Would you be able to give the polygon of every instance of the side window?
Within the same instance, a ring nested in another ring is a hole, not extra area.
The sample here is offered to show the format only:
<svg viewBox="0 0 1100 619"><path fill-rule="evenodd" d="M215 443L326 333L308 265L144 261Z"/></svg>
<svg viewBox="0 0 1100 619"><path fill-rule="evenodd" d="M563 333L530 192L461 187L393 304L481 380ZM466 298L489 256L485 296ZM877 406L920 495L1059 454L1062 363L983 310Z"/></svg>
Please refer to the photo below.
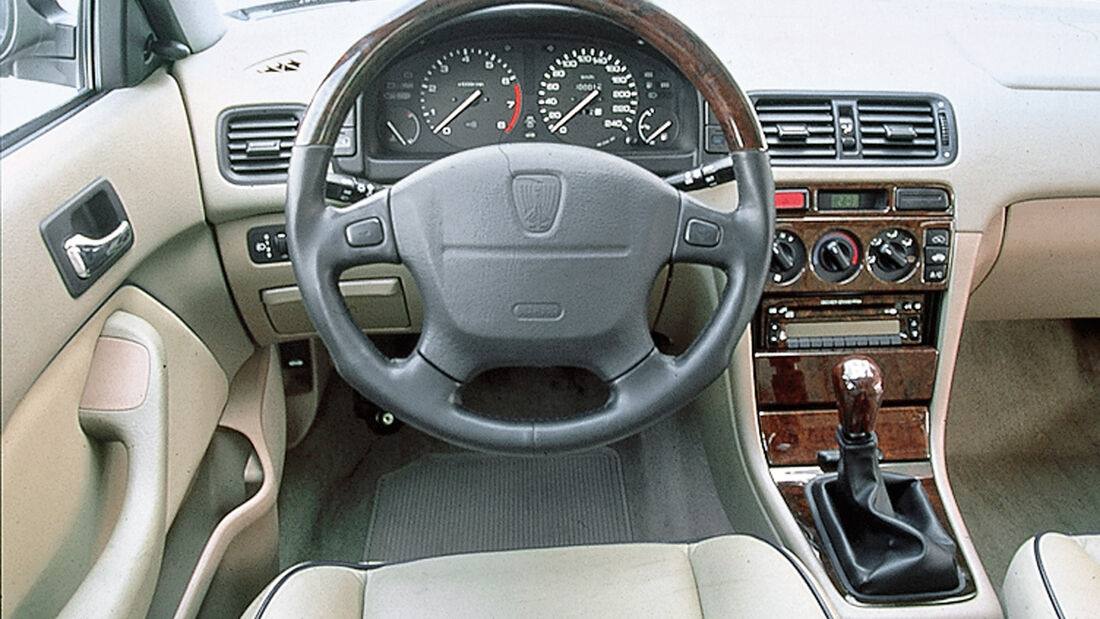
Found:
<svg viewBox="0 0 1100 619"><path fill-rule="evenodd" d="M11 132L73 100L90 89L90 78L87 74L87 21L82 14L82 0L0 0L0 24L3 28L0 38L0 135L8 136Z"/></svg>

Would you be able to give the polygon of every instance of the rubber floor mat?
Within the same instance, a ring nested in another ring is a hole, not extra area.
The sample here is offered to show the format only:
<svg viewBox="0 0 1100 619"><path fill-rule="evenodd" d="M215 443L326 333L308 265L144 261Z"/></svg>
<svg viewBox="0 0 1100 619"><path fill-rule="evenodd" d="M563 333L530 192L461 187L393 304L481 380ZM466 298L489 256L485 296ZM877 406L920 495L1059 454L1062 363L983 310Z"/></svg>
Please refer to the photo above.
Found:
<svg viewBox="0 0 1100 619"><path fill-rule="evenodd" d="M371 514L365 557L369 561L397 561L454 553L632 541L620 460L615 450L604 448L572 455L528 458L468 453L430 454L379 479Z"/></svg>

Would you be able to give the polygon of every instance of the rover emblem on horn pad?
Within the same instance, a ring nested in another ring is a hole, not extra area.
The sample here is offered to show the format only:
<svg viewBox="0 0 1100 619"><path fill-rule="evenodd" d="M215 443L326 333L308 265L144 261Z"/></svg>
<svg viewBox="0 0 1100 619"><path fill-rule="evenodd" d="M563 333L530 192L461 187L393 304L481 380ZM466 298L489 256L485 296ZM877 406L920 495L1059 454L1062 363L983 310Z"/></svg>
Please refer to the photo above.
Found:
<svg viewBox="0 0 1100 619"><path fill-rule="evenodd" d="M561 182L558 177L551 175L539 175L530 174L513 177L513 188L514 204L522 226L527 233L539 234L547 232L553 227L560 209L561 189Z"/></svg>

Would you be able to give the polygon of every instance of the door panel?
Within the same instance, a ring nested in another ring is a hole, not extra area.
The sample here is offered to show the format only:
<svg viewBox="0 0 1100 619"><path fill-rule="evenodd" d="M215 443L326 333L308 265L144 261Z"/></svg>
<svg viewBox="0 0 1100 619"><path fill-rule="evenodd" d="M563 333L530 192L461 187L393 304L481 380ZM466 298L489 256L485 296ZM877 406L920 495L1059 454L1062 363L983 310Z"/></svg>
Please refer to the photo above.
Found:
<svg viewBox="0 0 1100 619"><path fill-rule="evenodd" d="M111 297L50 363L12 415L2 437L0 469L4 491L0 544L4 547L2 567L3 615L49 616L59 611L84 578L113 529L122 498L128 464L126 454L117 444L107 446L86 436L78 422L78 410L96 345L108 317L120 309L141 318L154 327L164 344L168 387L168 448L165 521L162 533L170 526L218 422L228 396L228 380L207 348L175 315L139 289L127 286Z"/></svg>
<svg viewBox="0 0 1100 619"><path fill-rule="evenodd" d="M108 317L119 309L148 323L163 343L167 400L167 441L164 457L163 523L153 528L155 541L148 550L159 556L165 534L181 505L222 414L228 395L228 378L252 352L252 346L232 310L203 213L191 136L178 85L161 69L137 87L110 91L60 124L4 156L2 163L2 334L2 430L0 451L3 492L0 539L2 548L0 616L55 616L80 586L113 534L125 491L130 456L120 444L91 439L81 428L78 408L92 366L95 347ZM133 245L82 294L71 297L39 233L40 221L98 179L105 179L115 191L132 227ZM138 588L120 588L116 608L143 611L152 588L143 582ZM128 282L153 279L172 308ZM197 322L205 343L181 317ZM195 304L215 310L195 313Z"/></svg>
<svg viewBox="0 0 1100 619"><path fill-rule="evenodd" d="M109 92L72 117L3 158L1 191L3 260L0 266L5 299L2 314L3 354L0 364L3 378L2 408L4 425L30 385L54 354L133 269L172 237L204 222L194 154L180 92L175 82L161 70L137 87ZM41 221L101 176L112 185L130 218L134 246L79 298L71 298L38 231Z"/></svg>

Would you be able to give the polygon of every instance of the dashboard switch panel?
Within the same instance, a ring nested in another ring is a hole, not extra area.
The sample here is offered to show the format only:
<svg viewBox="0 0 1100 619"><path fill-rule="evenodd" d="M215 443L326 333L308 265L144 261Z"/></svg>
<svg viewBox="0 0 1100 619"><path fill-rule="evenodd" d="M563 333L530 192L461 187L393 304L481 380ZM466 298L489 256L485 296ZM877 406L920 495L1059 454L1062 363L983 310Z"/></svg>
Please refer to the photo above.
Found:
<svg viewBox="0 0 1100 619"><path fill-rule="evenodd" d="M248 252L253 263L264 264L290 261L286 234L284 225L274 225L251 228L247 234Z"/></svg>

